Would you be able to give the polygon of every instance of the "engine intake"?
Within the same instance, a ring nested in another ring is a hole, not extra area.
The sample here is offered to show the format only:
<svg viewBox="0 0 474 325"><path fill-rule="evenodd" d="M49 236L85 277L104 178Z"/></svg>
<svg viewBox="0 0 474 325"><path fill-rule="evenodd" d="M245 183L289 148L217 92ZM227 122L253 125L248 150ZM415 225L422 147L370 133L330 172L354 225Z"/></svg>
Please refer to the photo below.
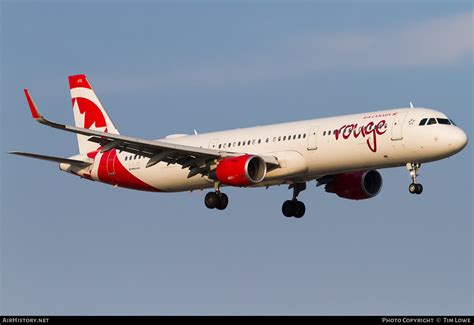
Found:
<svg viewBox="0 0 474 325"><path fill-rule="evenodd" d="M325 188L326 192L337 194L340 197L353 200L361 200L371 198L379 194L383 183L382 177L378 171L374 170L367 171L364 171L345 173L334 175L333 180L328 183Z"/></svg>
<svg viewBox="0 0 474 325"><path fill-rule="evenodd" d="M267 172L266 163L261 157L253 155L242 155L242 156L227 158L220 160L216 168L210 177L215 179L224 184L232 186L244 187L259 183L264 180Z"/></svg>

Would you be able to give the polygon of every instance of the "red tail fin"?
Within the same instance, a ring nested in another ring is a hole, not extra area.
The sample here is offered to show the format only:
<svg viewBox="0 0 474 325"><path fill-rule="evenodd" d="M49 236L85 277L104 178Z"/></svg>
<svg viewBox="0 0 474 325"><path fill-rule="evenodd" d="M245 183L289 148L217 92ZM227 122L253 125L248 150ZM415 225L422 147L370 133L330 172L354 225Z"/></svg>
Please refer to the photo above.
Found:
<svg viewBox="0 0 474 325"><path fill-rule="evenodd" d="M85 128L115 134L119 134L119 133L95 93L87 78L84 74L78 74L80 75L68 76L71 94L75 123L77 127ZM86 154L97 149L98 148L98 144L88 141L88 136L78 135L79 152Z"/></svg>

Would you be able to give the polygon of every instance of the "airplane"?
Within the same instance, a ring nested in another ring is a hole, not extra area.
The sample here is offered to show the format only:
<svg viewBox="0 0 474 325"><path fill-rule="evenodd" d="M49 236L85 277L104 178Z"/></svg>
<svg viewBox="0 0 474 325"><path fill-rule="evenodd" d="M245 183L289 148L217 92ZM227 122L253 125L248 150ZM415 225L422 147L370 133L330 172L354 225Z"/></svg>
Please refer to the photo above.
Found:
<svg viewBox="0 0 474 325"><path fill-rule="evenodd" d="M421 164L443 159L460 152L468 143L467 134L445 115L437 110L419 107L397 108L380 111L333 117L198 134L173 134L157 140L149 140L121 135L99 100L85 74L68 76L71 95L75 126L52 122L41 115L28 90L24 91L33 119L42 124L61 130L77 134L79 154L66 158L14 151L9 153L59 163L59 170L90 180L135 190L158 192L176 192L213 189L205 195L204 201L206 208L224 210L228 206L229 198L220 188L225 186L250 188L286 185L293 190L292 198L283 203L282 212L285 217L302 218L306 210L304 203L298 200L299 193L305 190L308 182L315 181L317 186L324 186L326 192L335 194L344 199L361 200L372 198L380 193L383 181L378 169L406 166L411 178L409 193L421 194L424 188L417 180Z"/></svg>

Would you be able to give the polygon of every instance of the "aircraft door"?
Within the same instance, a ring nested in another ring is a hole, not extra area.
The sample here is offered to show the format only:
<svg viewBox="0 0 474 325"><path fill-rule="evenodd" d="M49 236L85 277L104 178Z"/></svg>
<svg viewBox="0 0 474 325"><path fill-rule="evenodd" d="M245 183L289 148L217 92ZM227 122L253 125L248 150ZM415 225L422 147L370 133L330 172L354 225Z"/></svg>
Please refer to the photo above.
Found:
<svg viewBox="0 0 474 325"><path fill-rule="evenodd" d="M318 134L319 126L315 126L317 127L312 127L308 135L308 139L307 150L314 150L318 149L317 142L317 138Z"/></svg>
<svg viewBox="0 0 474 325"><path fill-rule="evenodd" d="M107 166L107 171L109 175L111 175L115 174L115 160L117 159L116 155L116 151L115 149L111 149L113 150L109 150L106 154L107 154L107 160L106 158Z"/></svg>
<svg viewBox="0 0 474 325"><path fill-rule="evenodd" d="M395 115L393 120L391 138L392 141L401 140L403 139L403 128L405 120L407 116L408 112L403 112Z"/></svg>

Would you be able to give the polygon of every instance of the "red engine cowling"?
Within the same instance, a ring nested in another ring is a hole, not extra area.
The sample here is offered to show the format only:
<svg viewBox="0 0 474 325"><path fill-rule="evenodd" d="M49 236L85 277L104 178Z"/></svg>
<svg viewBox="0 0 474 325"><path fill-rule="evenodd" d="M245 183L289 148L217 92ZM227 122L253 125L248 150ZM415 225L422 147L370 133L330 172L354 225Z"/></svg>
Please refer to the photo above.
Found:
<svg viewBox="0 0 474 325"><path fill-rule="evenodd" d="M261 182L265 178L267 170L265 161L261 157L252 155L242 155L242 156L227 158L221 160L218 164L211 178L214 178L223 184L240 187L249 186Z"/></svg>
<svg viewBox="0 0 474 325"><path fill-rule="evenodd" d="M325 188L326 192L334 193L343 198L354 200L361 200L371 198L379 194L382 187L382 177L378 171L374 170L370 170L368 171L361 171L334 175L334 179L327 184Z"/></svg>

